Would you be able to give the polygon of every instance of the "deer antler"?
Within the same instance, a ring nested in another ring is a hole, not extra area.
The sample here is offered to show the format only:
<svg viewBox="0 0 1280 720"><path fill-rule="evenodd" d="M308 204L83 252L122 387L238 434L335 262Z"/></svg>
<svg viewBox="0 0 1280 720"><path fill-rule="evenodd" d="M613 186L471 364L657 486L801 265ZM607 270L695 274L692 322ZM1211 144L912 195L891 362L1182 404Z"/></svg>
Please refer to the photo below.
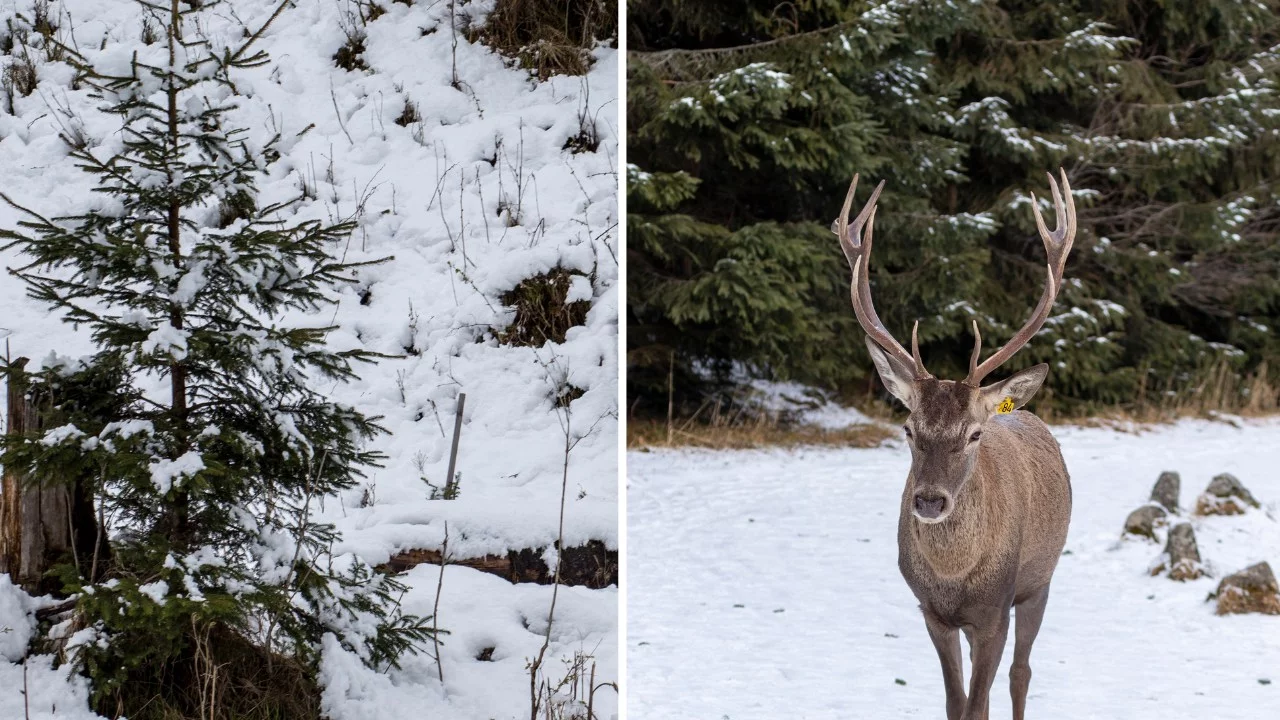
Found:
<svg viewBox="0 0 1280 720"><path fill-rule="evenodd" d="M925 368L919 354L917 333L918 320L912 330L912 350L910 354L891 335L880 320L873 304L869 286L868 266L872 245L875 204L885 184L882 180L851 225L849 215L858 183L859 175L855 174L840 214L833 227L852 270L851 297L854 310L862 328L877 344L904 364L913 367L917 379L932 377Z"/></svg>
<svg viewBox="0 0 1280 720"><path fill-rule="evenodd" d="M975 320L973 324L975 343L970 362L970 369L964 383L976 388L986 376L1013 356L1038 332L1047 319L1060 288L1066 260L1073 243L1077 227L1075 206L1065 171L1060 168L1061 193L1052 175L1047 173L1054 202L1056 218L1056 228L1054 232L1049 232L1039 209L1038 202L1032 192L1032 207L1038 231L1045 247L1048 260L1047 269L1047 282L1041 298L1032 316L1010 341L984 362L977 364L981 351L981 337Z"/></svg>

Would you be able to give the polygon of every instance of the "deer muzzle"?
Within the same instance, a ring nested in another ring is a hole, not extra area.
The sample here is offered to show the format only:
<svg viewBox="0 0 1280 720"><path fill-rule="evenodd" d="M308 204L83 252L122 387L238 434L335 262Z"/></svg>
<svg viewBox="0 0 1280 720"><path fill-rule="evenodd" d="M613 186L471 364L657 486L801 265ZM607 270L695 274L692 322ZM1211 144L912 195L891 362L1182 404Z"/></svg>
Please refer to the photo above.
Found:
<svg viewBox="0 0 1280 720"><path fill-rule="evenodd" d="M950 513L954 504L950 495L944 491L932 488L928 488L917 491L913 497L913 513L918 520L927 524L939 523L945 520Z"/></svg>

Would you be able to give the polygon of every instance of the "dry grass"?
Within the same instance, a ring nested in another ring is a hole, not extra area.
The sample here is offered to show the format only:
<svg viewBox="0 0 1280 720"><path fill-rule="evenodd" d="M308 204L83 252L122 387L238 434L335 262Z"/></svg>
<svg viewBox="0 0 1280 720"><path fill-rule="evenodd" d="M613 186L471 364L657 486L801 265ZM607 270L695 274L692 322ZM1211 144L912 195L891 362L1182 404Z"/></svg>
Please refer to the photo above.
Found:
<svg viewBox="0 0 1280 720"><path fill-rule="evenodd" d="M404 107L400 115L393 121L402 128L422 121L422 117L416 103L411 100L406 98Z"/></svg>
<svg viewBox="0 0 1280 720"><path fill-rule="evenodd" d="M1220 497L1207 493L1202 493L1197 499L1193 512L1195 516L1228 516L1243 515L1246 511L1246 504L1242 499L1234 497Z"/></svg>
<svg viewBox="0 0 1280 720"><path fill-rule="evenodd" d="M1164 424L1187 418L1203 418L1231 422L1237 417L1265 417L1280 414L1280 387L1272 381L1270 369L1265 362L1248 374L1237 373L1226 362L1219 362L1191 379L1174 387L1158 388L1141 387L1134 402L1102 407L1091 407L1080 410L1063 411L1050 402L1034 411L1047 423L1079 425L1089 427L1110 427L1119 424Z"/></svg>
<svg viewBox="0 0 1280 720"><path fill-rule="evenodd" d="M386 13L386 9L381 5L376 2L371 2L364 6L362 15L366 23L374 21Z"/></svg>
<svg viewBox="0 0 1280 720"><path fill-rule="evenodd" d="M596 661L594 656L577 650L571 659L563 659L563 670L558 672L553 670L550 675L535 667L529 668L532 675L531 706L531 716L540 720L599 720L599 716L595 711L596 694L607 687L617 693L617 684L612 682L596 682Z"/></svg>
<svg viewBox="0 0 1280 720"><path fill-rule="evenodd" d="M547 273L526 279L501 297L503 304L515 308L516 314L512 324L497 335L502 344L539 347L550 341L564 343L568 329L585 323L590 304L587 300L567 301L573 277L583 275L560 268L555 268Z"/></svg>
<svg viewBox="0 0 1280 720"><path fill-rule="evenodd" d="M1183 415L1204 415L1215 412L1222 413L1231 413L1244 416L1259 416L1273 414L1280 410L1280 388L1271 382L1268 365L1264 362L1254 371L1245 375L1237 374L1224 361L1212 367L1185 391L1170 397L1168 401L1164 402L1161 409Z"/></svg>
<svg viewBox="0 0 1280 720"><path fill-rule="evenodd" d="M1271 615L1280 615L1280 596L1273 592L1256 591L1248 591L1237 588L1228 588L1217 595L1216 615L1255 613Z"/></svg>
<svg viewBox="0 0 1280 720"><path fill-rule="evenodd" d="M5 66L0 76L0 84L3 88L10 114L15 113L14 106L16 97L25 97L31 95L38 86L39 79L36 66L31 56L24 48L23 52L15 54Z"/></svg>
<svg viewBox="0 0 1280 720"><path fill-rule="evenodd" d="M596 152L601 142L599 132L593 119L580 114L580 131L576 135L569 137L561 148L575 154L586 152Z"/></svg>
<svg viewBox="0 0 1280 720"><path fill-rule="evenodd" d="M543 80L557 74L581 75L586 73L592 64L591 48L601 41L617 41L618 0L500 0L479 32L479 39Z"/></svg>
<svg viewBox="0 0 1280 720"><path fill-rule="evenodd" d="M666 447L695 447L713 449L748 449L752 448L812 446L868 448L877 446L887 439L895 437L894 431L887 426L875 424L861 424L838 429L826 429L815 426L782 422L763 414L754 421L734 423L698 423L687 420L673 422L670 427L663 420L632 420L627 423L627 447L633 449L642 449Z"/></svg>
<svg viewBox="0 0 1280 720"><path fill-rule="evenodd" d="M1028 408L1049 425L1069 425L1135 432L1187 418L1201 418L1238 425L1239 418L1259 418L1280 415L1280 386L1271 380L1269 367L1264 363L1248 374L1237 373L1225 363L1218 363L1175 390L1145 391L1132 403L1064 411L1050 397ZM873 447L896 434L894 428L904 414L896 404L891 407L871 397L855 403L863 413L884 423L854 426L834 431L797 423L789 416L749 411L747 419L735 418L728 422L716 412L709 418L698 415L674 418L670 425L661 418L631 418L627 425L627 445L633 449L656 447L697 447L727 449L768 447L823 446Z"/></svg>
<svg viewBox="0 0 1280 720"><path fill-rule="evenodd" d="M362 56L366 49L365 42L367 37L362 29L356 28L347 32L347 39L343 46L339 48L332 58L336 66L349 72L358 71L367 71L369 67Z"/></svg>

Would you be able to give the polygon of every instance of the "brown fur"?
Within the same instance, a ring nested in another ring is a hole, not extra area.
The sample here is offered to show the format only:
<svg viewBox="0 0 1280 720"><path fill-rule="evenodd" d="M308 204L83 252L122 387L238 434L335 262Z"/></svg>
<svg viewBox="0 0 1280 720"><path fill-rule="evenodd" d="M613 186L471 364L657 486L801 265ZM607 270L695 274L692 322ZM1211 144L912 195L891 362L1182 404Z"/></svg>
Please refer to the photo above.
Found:
<svg viewBox="0 0 1280 720"><path fill-rule="evenodd" d="M901 505L899 535L901 561L912 568L911 577L920 580L914 588L924 604L931 604L928 591L933 583L948 584L965 579L968 585L982 585L1013 570L1015 596L1022 596L1049 583L1065 541L1072 504L1068 475L1057 444L1042 421L1029 412L1017 411L1008 415L995 415L983 428L976 465L947 520L938 524L922 524L912 515L911 500L919 483L913 472L908 476Z"/></svg>
<svg viewBox="0 0 1280 720"><path fill-rule="evenodd" d="M1027 659L1043 611L1049 584L1066 539L1071 507L1070 480L1058 445L1043 422L1027 411L993 415L1002 387L980 390L958 383L928 378L914 381L913 411L907 425L914 430L912 467L902 497L899 526L899 567L918 600L939 653L948 683L948 719L986 718L992 677L1005 643L1011 607L1028 604L1028 632L1021 627L1024 612L1019 611L1018 647L1011 676L1016 718L1022 718L1030 670ZM944 521L928 525L913 514L913 498L918 490L933 488L950 493L955 503ZM968 698L960 686L958 630L966 631L975 668ZM981 428L981 438L972 452L960 449L974 428Z"/></svg>
<svg viewBox="0 0 1280 720"><path fill-rule="evenodd" d="M1051 312L1077 228L1073 196L1065 171L1060 169L1060 185L1049 177L1058 227L1050 233L1032 194L1032 211L1047 255L1045 292L1031 317L1006 344L980 364L982 341L974 319L974 349L964 384L935 379L925 368L918 347L918 321L913 329L910 354L887 330L874 309L868 276L876 203L885 182L880 183L856 218L848 220L859 178L855 175L834 228L852 271L851 300L869 351L885 387L912 411L906 427L912 453L912 466L902 500L899 530L899 567L922 607L928 631L942 663L948 720L986 720L990 690L1009 630L1010 608L1018 606L1015 649L1010 676L1014 720L1023 720L1030 677L1029 655L1047 603L1050 580L1065 541L1071 506L1070 481L1058 446L1043 422L1028 413L1015 411L1032 397L1048 375L1048 364L1037 365L989 386L979 387L983 379L1018 352L1041 328ZM969 638L973 665L969 694L964 692L959 630Z"/></svg>

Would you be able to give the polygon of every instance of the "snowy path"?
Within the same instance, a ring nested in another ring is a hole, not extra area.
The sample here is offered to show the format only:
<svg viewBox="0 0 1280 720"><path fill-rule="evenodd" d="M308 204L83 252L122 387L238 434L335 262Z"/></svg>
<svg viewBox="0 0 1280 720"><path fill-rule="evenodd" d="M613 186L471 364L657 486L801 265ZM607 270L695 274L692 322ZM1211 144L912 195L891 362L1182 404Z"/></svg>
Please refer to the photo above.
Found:
<svg viewBox="0 0 1280 720"><path fill-rule="evenodd" d="M867 717L944 718L941 672L914 599L896 569L897 506L909 464L908 448L896 442L876 449L630 452L628 459L628 708L632 717L645 720L802 719ZM1067 551L1059 564L1044 626L1033 652L1029 718L1102 718L1280 718L1280 617L1249 616L1217 617L1204 597L1217 586L1214 578L1180 584L1144 573L1161 548L1146 542L1118 541L1125 515L1145 500L1160 470L1177 469L1182 475L1181 505L1189 506L1215 473L1233 472L1265 506L1243 517L1193 519L1203 557L1217 577L1263 559L1280 569L1280 422L1267 421L1237 429L1225 424L1187 422L1138 435L1099 429L1057 428L1074 485L1075 503ZM1008 647L993 692L992 719L1011 717L1007 675L1012 647Z"/></svg>

